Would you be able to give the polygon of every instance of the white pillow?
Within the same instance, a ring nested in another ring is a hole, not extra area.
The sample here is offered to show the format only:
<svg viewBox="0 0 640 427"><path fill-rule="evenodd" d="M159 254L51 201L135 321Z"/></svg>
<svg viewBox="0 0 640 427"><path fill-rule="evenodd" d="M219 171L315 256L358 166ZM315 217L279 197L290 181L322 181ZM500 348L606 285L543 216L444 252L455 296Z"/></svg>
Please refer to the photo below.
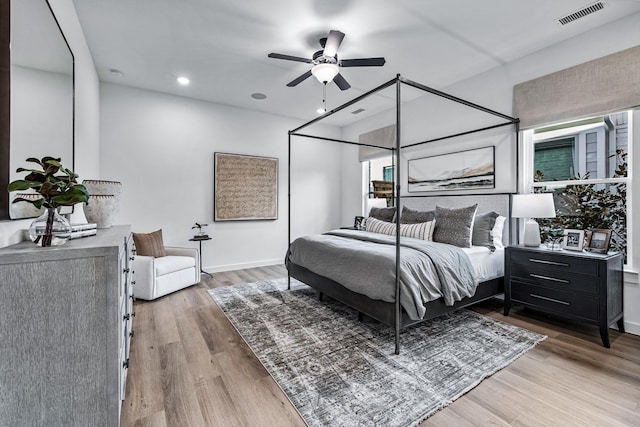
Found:
<svg viewBox="0 0 640 427"><path fill-rule="evenodd" d="M497 216L494 226L491 232L491 235L493 239L493 244L496 248L501 249L499 248L504 248L503 239L503 233L504 225L507 217L501 216Z"/></svg>
<svg viewBox="0 0 640 427"><path fill-rule="evenodd" d="M400 224L400 235L404 237L408 237L431 241L432 241L434 227L435 221L429 221L429 222L410 224ZM396 235L396 224L378 220L378 219L369 216L366 221L366 231L389 235Z"/></svg>

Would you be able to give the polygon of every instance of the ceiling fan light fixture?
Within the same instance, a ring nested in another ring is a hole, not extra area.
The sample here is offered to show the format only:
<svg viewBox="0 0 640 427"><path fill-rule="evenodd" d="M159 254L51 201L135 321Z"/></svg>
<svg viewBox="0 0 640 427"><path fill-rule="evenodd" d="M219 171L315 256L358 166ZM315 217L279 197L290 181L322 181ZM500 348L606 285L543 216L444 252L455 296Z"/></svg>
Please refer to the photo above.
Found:
<svg viewBox="0 0 640 427"><path fill-rule="evenodd" d="M337 64L329 63L321 63L313 66L311 70L312 75L315 76L318 81L322 83L330 83L339 72L339 67Z"/></svg>

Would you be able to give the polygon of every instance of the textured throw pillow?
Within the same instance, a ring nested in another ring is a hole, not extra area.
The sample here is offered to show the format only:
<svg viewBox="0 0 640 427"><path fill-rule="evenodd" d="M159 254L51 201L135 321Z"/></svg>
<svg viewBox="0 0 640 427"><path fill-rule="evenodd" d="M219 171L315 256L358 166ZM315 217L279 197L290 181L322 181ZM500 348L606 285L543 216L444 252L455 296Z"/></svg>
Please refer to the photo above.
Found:
<svg viewBox="0 0 640 427"><path fill-rule="evenodd" d="M369 217L372 217L382 221L392 222L396 211L395 207L383 208L372 207L369 213Z"/></svg>
<svg viewBox="0 0 640 427"><path fill-rule="evenodd" d="M133 238L136 249L136 254L142 256L162 257L167 255L164 247L162 233L161 229L151 233L133 233Z"/></svg>
<svg viewBox="0 0 640 427"><path fill-rule="evenodd" d="M495 224L492 230L493 245L497 248L504 248L503 239L503 231L505 223L507 218L503 216L498 216L496 219Z"/></svg>
<svg viewBox="0 0 640 427"><path fill-rule="evenodd" d="M436 205L435 218L435 228L433 238L435 242L445 243L460 247L471 247L472 233L474 219L477 208L477 204L468 207L453 209L443 208Z"/></svg>
<svg viewBox="0 0 640 427"><path fill-rule="evenodd" d="M472 238L472 245L477 246L484 246L489 247L494 246L492 235L492 231L494 227L496 219L499 215L497 212L489 212L482 214L477 214L474 220Z"/></svg>
<svg viewBox="0 0 640 427"><path fill-rule="evenodd" d="M400 224L400 235L404 237L408 237L426 240L432 240L434 225L434 221L411 224ZM372 232L389 235L396 235L396 224L388 222L381 221L371 217L369 217L366 222L366 230Z"/></svg>
<svg viewBox="0 0 640 427"><path fill-rule="evenodd" d="M435 211L420 211L411 209L403 206L400 222L406 224L422 223L426 222L433 221L435 216Z"/></svg>

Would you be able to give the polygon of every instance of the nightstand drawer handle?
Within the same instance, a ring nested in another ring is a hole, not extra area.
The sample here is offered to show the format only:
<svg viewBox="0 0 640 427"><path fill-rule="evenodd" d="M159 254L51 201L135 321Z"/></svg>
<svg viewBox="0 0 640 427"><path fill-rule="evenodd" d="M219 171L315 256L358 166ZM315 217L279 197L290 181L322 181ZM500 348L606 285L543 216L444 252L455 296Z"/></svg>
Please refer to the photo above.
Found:
<svg viewBox="0 0 640 427"><path fill-rule="evenodd" d="M568 302L551 298L534 294L530 294L531 297L540 299L557 303L569 306L571 304Z"/></svg>
<svg viewBox="0 0 640 427"><path fill-rule="evenodd" d="M556 262L543 260L534 259L530 258L529 261L531 262L544 264L551 265L561 266L565 267L569 267L569 264L565 263Z"/></svg>
<svg viewBox="0 0 640 427"><path fill-rule="evenodd" d="M545 276L534 274L530 274L530 277L558 282L565 283L570 283L570 281L569 280L561 279Z"/></svg>

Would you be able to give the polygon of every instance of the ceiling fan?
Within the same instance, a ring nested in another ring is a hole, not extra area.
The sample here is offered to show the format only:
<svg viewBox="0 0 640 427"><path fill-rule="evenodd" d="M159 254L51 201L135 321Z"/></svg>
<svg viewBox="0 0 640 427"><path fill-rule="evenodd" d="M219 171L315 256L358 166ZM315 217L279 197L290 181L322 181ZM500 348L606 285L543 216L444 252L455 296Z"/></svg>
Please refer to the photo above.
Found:
<svg viewBox="0 0 640 427"><path fill-rule="evenodd" d="M314 53L311 59L295 56L273 53L269 53L268 57L273 58L308 63L313 65L311 69L287 84L288 87L294 87L312 75L316 77L320 82L325 84L329 82L334 81L341 90L348 90L351 86L340 73L340 67L359 67L382 66L386 63L384 57L370 58L350 59L338 60L337 50L346 34L335 30L331 30L326 38L322 38L318 41L323 49Z"/></svg>

